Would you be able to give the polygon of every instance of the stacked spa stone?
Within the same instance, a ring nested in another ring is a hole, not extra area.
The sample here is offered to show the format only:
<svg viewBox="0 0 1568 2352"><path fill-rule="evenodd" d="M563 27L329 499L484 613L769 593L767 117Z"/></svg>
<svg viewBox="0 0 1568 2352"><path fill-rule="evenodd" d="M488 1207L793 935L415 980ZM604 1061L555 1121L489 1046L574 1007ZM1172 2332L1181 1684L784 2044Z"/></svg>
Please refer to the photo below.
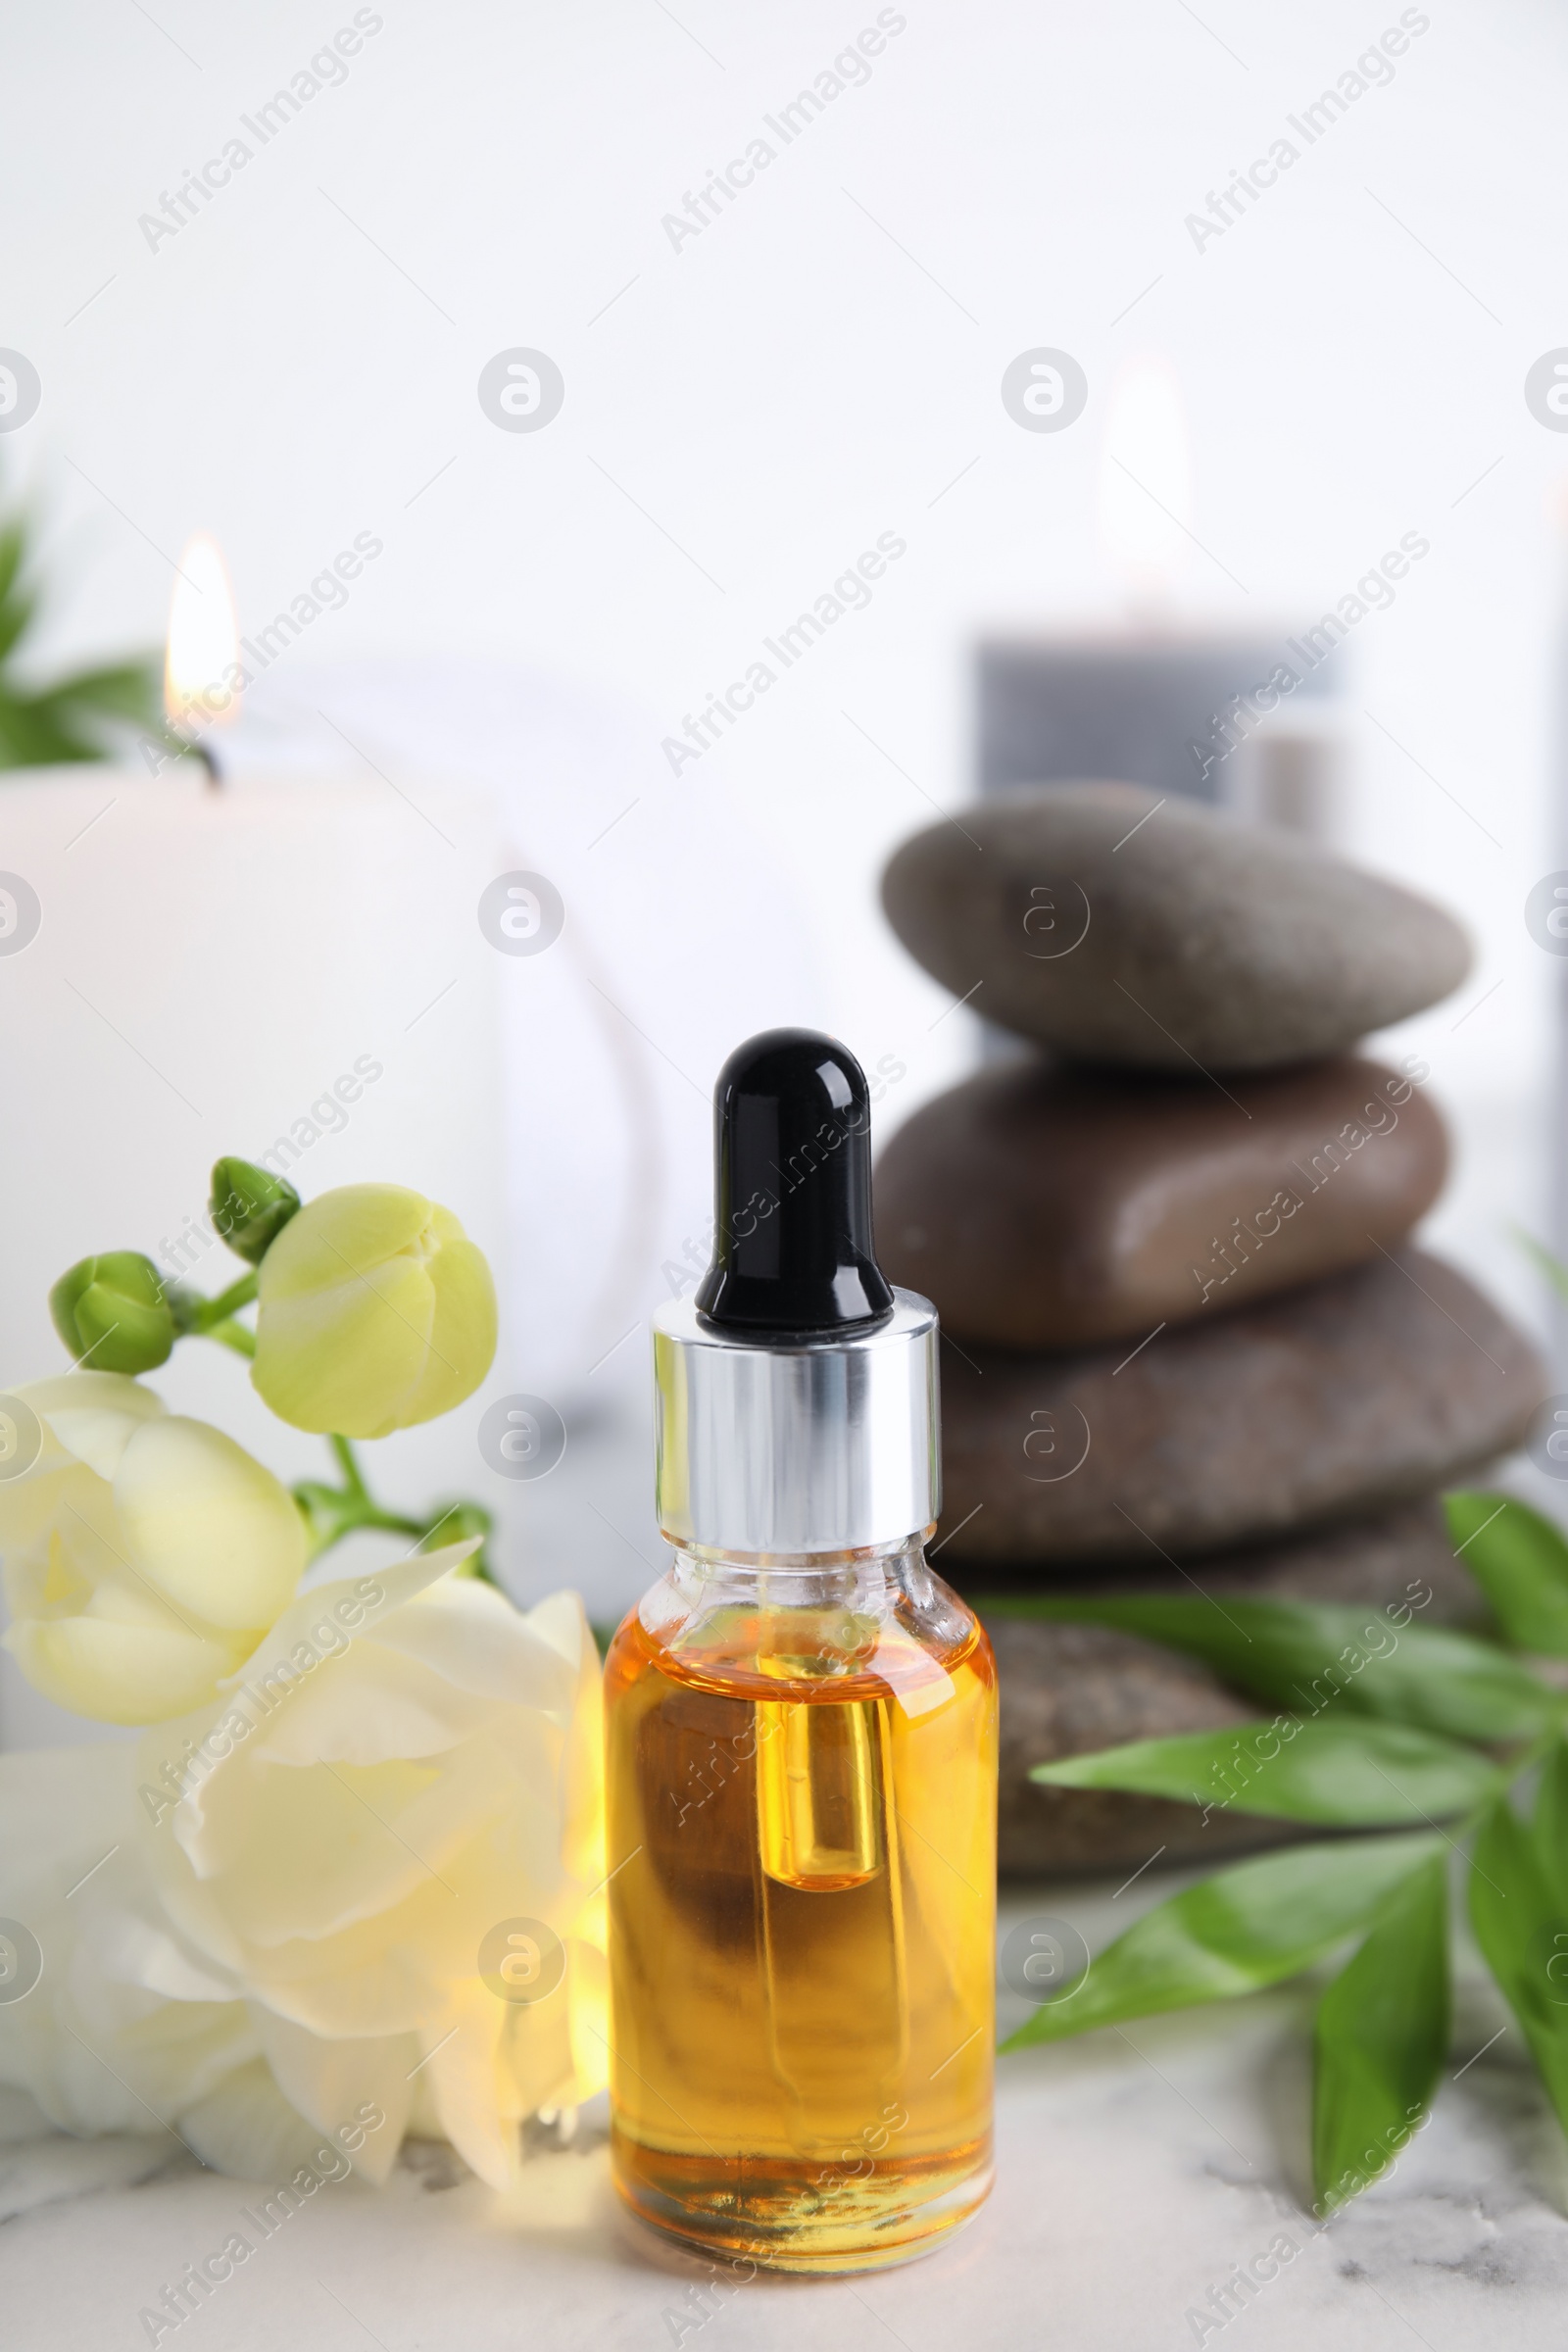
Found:
<svg viewBox="0 0 1568 2352"><path fill-rule="evenodd" d="M943 1571L963 1591L1131 1589L1384 1602L1430 1586L1424 1623L1461 1620L1475 1590L1452 1557L1436 1495L1520 1443L1545 1387L1531 1347L1458 1271L1411 1247L1409 1233L1443 1188L1447 1146L1420 1060L1372 1061L1354 1043L1445 998L1469 968L1465 936L1440 908L1307 846L1124 784L1053 786L998 800L906 843L885 874L885 907L903 943L942 983L1030 1046L927 1104L895 1136L876 1172L877 1250L890 1277L932 1298L945 1327ZM1228 1725L1257 1711L1195 1662L1112 1632L995 1617L1004 1723L1003 1867L1016 1871L1134 1866L1162 1844L1171 1858L1283 1834L1254 1818L1111 1794L1047 1789L1027 1780L1030 1765L1115 1741Z"/></svg>

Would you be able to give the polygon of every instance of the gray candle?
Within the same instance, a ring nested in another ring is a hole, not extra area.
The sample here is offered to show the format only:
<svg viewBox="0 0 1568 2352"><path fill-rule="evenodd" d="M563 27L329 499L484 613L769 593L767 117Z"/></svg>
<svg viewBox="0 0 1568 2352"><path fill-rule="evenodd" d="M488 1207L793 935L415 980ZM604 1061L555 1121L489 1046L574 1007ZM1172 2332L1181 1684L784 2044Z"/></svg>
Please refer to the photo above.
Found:
<svg viewBox="0 0 1568 2352"><path fill-rule="evenodd" d="M1193 471L1180 381L1170 358L1151 350L1125 360L1107 389L1100 460L1101 540L1130 616L1128 627L1074 639L1032 637L981 645L978 675L979 781L982 793L1027 784L1079 779L1127 781L1235 808L1260 821L1322 833L1328 801L1324 759L1313 755L1309 739L1322 733L1298 715L1302 702L1319 702L1337 683L1335 650L1349 623L1332 610L1295 637L1265 629L1232 635L1192 630L1179 617L1177 578L1199 556L1222 572L1227 568L1192 528Z"/></svg>
<svg viewBox="0 0 1568 2352"><path fill-rule="evenodd" d="M1301 703L1321 706L1340 680L1333 637L1321 623L1298 634L1238 638L1025 639L983 643L978 654L979 782L983 794L1021 784L1087 779L1129 781L1212 803L1247 807L1251 779L1278 764L1275 744L1322 739L1319 728L1297 718ZM1289 792L1264 792L1254 811L1266 821L1282 821Z"/></svg>

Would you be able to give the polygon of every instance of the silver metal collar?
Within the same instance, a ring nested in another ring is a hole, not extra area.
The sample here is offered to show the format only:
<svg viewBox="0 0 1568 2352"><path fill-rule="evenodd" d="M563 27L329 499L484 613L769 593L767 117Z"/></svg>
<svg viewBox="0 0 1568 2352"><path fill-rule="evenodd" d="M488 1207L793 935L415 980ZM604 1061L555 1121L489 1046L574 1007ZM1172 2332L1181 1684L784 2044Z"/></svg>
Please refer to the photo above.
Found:
<svg viewBox="0 0 1568 2352"><path fill-rule="evenodd" d="M654 1316L658 1516L665 1538L686 1546L760 1556L813 1555L892 1543L932 1526L940 1511L938 1320L935 1308L917 1294L896 1289L894 1309L883 1324L864 1332L780 1345L710 1326L687 1298L662 1305Z"/></svg>

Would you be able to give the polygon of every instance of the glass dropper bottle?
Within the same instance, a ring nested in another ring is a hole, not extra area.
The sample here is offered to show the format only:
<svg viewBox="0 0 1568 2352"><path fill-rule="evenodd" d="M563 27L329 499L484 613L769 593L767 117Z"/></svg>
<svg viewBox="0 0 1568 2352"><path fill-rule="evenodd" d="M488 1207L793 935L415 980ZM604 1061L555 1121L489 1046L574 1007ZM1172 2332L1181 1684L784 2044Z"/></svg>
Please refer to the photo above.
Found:
<svg viewBox="0 0 1568 2352"><path fill-rule="evenodd" d="M656 2230L713 2254L808 2274L876 2268L920 2254L974 2212L991 2183L996 1772L996 1670L984 1630L927 1565L922 1546L939 1509L937 1315L926 1299L887 1286L872 1254L868 1094L858 1062L830 1037L787 1028L756 1037L729 1057L716 1088L716 1255L694 1299L671 1302L655 1316L658 1508L670 1567L619 1629L607 1661L613 2153L619 2193Z"/></svg>

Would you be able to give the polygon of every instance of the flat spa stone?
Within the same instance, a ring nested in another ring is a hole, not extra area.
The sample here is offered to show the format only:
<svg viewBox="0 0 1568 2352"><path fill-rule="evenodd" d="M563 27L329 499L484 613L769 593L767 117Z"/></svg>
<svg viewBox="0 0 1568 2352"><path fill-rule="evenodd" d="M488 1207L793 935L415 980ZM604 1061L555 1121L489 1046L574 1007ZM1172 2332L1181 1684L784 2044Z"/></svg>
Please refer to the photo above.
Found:
<svg viewBox="0 0 1568 2352"><path fill-rule="evenodd" d="M1123 1344L1063 1355L1020 1355L949 1344L943 1350L944 1519L954 1562L1011 1561L1049 1566L1192 1556L1379 1509L1441 1487L1520 1445L1548 1385L1533 1346L1450 1266L1408 1250L1210 1322L1167 1329L1131 1351Z"/></svg>
<svg viewBox="0 0 1568 2352"><path fill-rule="evenodd" d="M1135 1870L1162 1846L1161 1865L1281 1843L1307 1833L1291 1824L1216 1807L1204 1823L1200 1809L1175 1802L1108 1791L1050 1788L1028 1779L1033 1766L1125 1741L1229 1727L1267 1710L1228 1689L1200 1662L1112 1629L1014 1619L984 1604L1004 1581L979 1570L967 1579L997 1651L1000 1681L1001 1759L999 1868L1014 1876ZM1440 1506L1429 1501L1253 1553L1198 1563L1193 1572L1205 1593L1419 1607L1421 1624L1463 1625L1483 1617L1477 1587L1454 1557ZM1124 1590L1191 1594L1192 1585L1151 1552L1152 1573L1051 1579L1053 1592Z"/></svg>
<svg viewBox="0 0 1568 2352"><path fill-rule="evenodd" d="M988 1069L924 1105L897 1133L876 1165L875 1199L878 1255L890 1279L933 1299L945 1328L961 1340L1019 1349L1059 1349L1129 1338L1241 1305L1363 1261L1402 1239L1440 1193L1447 1166L1442 1119L1409 1076L1351 1057L1233 1082L1227 1094L1197 1080L1056 1068L1033 1059Z"/></svg>
<svg viewBox="0 0 1568 2352"><path fill-rule="evenodd" d="M899 938L924 967L988 1019L1084 1060L1184 1072L1262 1069L1340 1053L1357 1039L1446 997L1466 975L1472 953L1462 929L1438 906L1297 839L1122 783L1068 783L1002 795L907 841L892 858L883 880L884 907Z"/></svg>
<svg viewBox="0 0 1568 2352"><path fill-rule="evenodd" d="M1231 1550L1199 1561L1186 1575L1160 1561L1136 1573L1098 1571L1069 1583L1082 1592L1105 1590L1108 1583L1143 1592L1193 1592L1189 1575L1197 1577L1204 1592L1326 1603L1366 1603L1379 1608L1430 1592L1420 1602L1421 1623L1485 1630L1491 1614L1480 1586L1455 1554L1442 1503L1434 1494L1368 1518L1313 1529L1284 1540Z"/></svg>

